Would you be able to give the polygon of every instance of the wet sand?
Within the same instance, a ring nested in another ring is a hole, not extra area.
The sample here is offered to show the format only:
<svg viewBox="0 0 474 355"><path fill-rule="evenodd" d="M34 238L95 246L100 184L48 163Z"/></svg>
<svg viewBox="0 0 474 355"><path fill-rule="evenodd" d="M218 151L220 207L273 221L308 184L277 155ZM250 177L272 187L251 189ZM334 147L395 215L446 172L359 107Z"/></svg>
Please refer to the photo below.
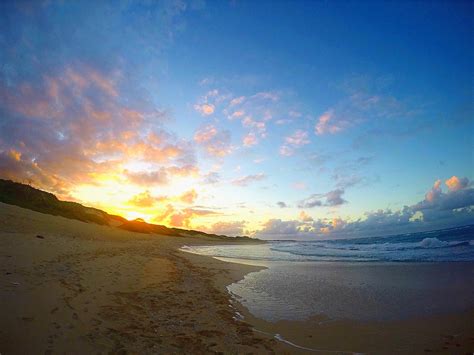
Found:
<svg viewBox="0 0 474 355"><path fill-rule="evenodd" d="M274 336L277 332L287 340L303 347L326 350L320 353L345 350L352 352L387 353L430 353L463 354L474 350L473 313L399 322L323 322L318 318L303 322L280 321L273 323L255 318L242 306L236 302L231 303L226 286L243 278L247 273L258 271L259 267L231 263L179 251L180 246L219 243L223 242L210 239L183 237L174 237L140 234L43 214L0 203L0 354L113 353L217 353L312 353L277 340ZM244 315L244 321L237 319L236 310Z"/></svg>

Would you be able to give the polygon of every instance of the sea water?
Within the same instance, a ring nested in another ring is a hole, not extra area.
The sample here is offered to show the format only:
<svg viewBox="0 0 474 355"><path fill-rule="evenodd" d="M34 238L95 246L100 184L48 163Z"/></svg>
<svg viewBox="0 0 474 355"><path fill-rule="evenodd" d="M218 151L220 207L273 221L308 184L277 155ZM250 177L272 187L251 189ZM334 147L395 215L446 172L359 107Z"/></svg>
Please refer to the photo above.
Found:
<svg viewBox="0 0 474 355"><path fill-rule="evenodd" d="M269 321L288 320L303 320L316 316L324 316L329 319L378 320L395 320L463 312L474 308L474 225L455 229L401 235L379 238L366 238L339 240L297 241L272 241L265 244L186 247L186 251L217 257L225 260L266 266L264 270L248 274L241 280L228 286L229 292L245 306L255 316Z"/></svg>
<svg viewBox="0 0 474 355"><path fill-rule="evenodd" d="M460 261L474 261L474 225L457 228L426 232L406 234L384 237L375 237L351 239L298 241L270 241L266 244L256 245L222 245L191 247L184 248L192 252L219 257L254 260L279 261L328 261L351 262L379 262L383 261L404 262L437 262Z"/></svg>

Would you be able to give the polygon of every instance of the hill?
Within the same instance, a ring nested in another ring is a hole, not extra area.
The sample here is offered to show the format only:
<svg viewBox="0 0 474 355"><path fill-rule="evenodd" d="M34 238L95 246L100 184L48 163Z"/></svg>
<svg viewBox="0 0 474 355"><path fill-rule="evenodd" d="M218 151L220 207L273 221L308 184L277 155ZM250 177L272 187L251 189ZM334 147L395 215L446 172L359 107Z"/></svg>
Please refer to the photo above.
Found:
<svg viewBox="0 0 474 355"><path fill-rule="evenodd" d="M40 190L28 185L8 180L0 179L0 202L13 205L43 213L103 225L107 225L135 232L151 234L157 234L173 236L203 236L212 237L220 239L228 237L221 235L208 234L203 232L174 228L169 228L165 226L147 223L140 219L130 221L120 216L108 214L108 213L99 209L84 206L79 203L59 200L54 194ZM247 237L237 237L237 239L252 239Z"/></svg>

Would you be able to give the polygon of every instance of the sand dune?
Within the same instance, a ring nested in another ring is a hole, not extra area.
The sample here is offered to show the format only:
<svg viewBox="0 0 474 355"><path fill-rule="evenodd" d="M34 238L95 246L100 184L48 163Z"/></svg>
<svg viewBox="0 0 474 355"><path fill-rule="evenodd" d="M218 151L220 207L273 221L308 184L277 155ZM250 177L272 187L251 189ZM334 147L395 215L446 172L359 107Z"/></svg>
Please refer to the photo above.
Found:
<svg viewBox="0 0 474 355"><path fill-rule="evenodd" d="M113 228L43 214L0 203L0 272L2 276L0 291L1 318L0 323L0 353L5 354L48 353L189 353L230 352L235 353L266 352L279 347L276 341L253 332L249 325L233 320L234 313L223 285L239 278L253 267L231 266L213 259L185 254L177 250L181 245L207 242L201 238L181 238L134 233ZM206 259L205 266L199 266L199 259Z"/></svg>

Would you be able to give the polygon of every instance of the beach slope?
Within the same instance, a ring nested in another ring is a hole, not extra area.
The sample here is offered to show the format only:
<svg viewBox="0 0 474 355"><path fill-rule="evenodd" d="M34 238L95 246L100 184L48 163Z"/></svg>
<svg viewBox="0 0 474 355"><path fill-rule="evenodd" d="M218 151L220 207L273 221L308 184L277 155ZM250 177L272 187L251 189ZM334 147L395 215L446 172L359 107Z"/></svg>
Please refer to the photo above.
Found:
<svg viewBox="0 0 474 355"><path fill-rule="evenodd" d="M136 233L112 227L52 216L10 205L0 203L0 273L1 277L0 296L0 353L5 354L38 353L203 353L215 352L238 353L286 352L284 345L267 336L253 332L248 324L234 319L235 311L231 306L224 286L243 277L245 273L257 269L251 266L233 265L205 257L183 253L178 250L180 246L217 242L211 237L183 237Z"/></svg>

